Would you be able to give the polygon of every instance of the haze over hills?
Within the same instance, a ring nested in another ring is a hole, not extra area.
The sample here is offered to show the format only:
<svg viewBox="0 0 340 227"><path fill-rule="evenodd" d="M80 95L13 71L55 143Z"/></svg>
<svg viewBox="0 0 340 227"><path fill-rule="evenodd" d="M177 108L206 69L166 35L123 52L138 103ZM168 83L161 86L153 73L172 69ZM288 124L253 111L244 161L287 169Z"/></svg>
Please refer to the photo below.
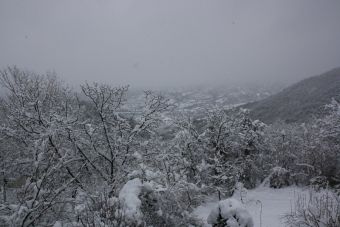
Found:
<svg viewBox="0 0 340 227"><path fill-rule="evenodd" d="M332 99L340 100L340 67L339 67L320 75L311 77L303 80L287 88L276 94L262 100L250 103L243 106L251 111L251 117L254 119L258 119L266 123L272 123L277 120L282 120L288 123L297 122L304 122L309 120L314 116L316 117L322 115L325 111L325 105L330 103Z"/></svg>

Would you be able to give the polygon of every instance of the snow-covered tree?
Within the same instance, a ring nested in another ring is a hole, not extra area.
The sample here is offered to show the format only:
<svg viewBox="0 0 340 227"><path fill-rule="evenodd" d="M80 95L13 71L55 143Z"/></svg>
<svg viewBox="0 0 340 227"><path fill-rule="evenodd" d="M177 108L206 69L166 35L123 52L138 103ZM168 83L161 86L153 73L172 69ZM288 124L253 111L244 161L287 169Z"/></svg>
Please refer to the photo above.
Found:
<svg viewBox="0 0 340 227"><path fill-rule="evenodd" d="M78 106L76 96L61 84L54 75L43 76L28 72L22 71L14 67L1 71L0 84L8 90L8 96L1 103L6 116L0 132L10 143L15 144L15 148L6 147L13 153L5 158L4 162L13 177L24 176L26 180L18 194L18 200L16 204L8 204L7 209L12 213L7 218L7 222L13 225L27 226L39 223L49 224L52 219L46 219L52 212L61 211L67 197L63 195L71 190L74 185L83 187L79 179L84 165L83 161L75 157L72 143L68 139L68 128L72 127L77 118ZM14 162L9 164L10 159ZM13 161L13 157L18 158Z"/></svg>

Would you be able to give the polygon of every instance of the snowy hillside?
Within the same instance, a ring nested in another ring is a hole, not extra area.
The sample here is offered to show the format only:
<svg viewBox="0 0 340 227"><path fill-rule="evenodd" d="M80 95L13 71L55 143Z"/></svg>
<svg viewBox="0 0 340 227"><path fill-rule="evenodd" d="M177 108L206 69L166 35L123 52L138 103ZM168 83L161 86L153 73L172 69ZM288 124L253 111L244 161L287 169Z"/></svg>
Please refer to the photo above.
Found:
<svg viewBox="0 0 340 227"><path fill-rule="evenodd" d="M290 227L299 226L302 221L310 226L339 227L340 199L336 193L340 188L340 103L334 100L327 104L328 114L311 123L301 124L287 124L283 122L269 125L251 118L247 109L229 107L257 97L253 92L239 89L231 96L221 91L208 90L167 93L148 91L129 95L129 86L115 87L107 84L85 83L81 86L81 93L77 93L60 82L57 77L49 75L38 75L15 68L10 67L0 72L0 84L7 92L7 96L0 99L0 142L0 180L1 186L0 209L0 226L44 226L81 227L85 226L112 227L134 226L143 227L201 226L210 223L217 227L251 227L256 226L265 227L284 226L281 217L293 207L293 213L286 217ZM328 187L332 196L308 197L314 200L299 200L302 190L291 185L299 185L320 190ZM217 208L215 196L221 197ZM259 187L262 182L272 188ZM236 98L232 102L229 97Z"/></svg>
<svg viewBox="0 0 340 227"><path fill-rule="evenodd" d="M282 120L288 122L297 122L301 123L325 115L328 111L323 107L334 99L340 101L340 68L336 68L323 74L305 79L285 89L278 93L259 101L244 105L244 108L247 108L251 110L251 116L255 119L259 119L267 123L272 123L278 120Z"/></svg>

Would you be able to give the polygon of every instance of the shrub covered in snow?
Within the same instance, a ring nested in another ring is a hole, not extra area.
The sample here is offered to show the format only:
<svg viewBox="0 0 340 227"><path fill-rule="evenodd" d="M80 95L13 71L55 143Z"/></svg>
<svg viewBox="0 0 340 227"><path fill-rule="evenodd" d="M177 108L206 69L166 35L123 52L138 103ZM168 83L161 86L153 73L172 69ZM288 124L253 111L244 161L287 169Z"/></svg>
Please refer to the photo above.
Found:
<svg viewBox="0 0 340 227"><path fill-rule="evenodd" d="M275 188L280 188L291 185L292 183L290 173L287 169L280 167L274 167L269 177L269 183L270 187Z"/></svg>
<svg viewBox="0 0 340 227"><path fill-rule="evenodd" d="M131 223L140 226L187 226L191 224L196 226L197 222L185 209L188 207L181 207L176 199L176 195L172 194L171 190L163 188L154 182L142 182L138 177L129 181L124 185L119 194L119 199L122 211L126 223Z"/></svg>
<svg viewBox="0 0 340 227"><path fill-rule="evenodd" d="M316 227L314 226L323 227L336 227L340 226L340 197L335 192L329 191L324 190L319 192L310 191L309 195L299 195L294 205L295 205L291 212L285 216L285 220L287 225L293 227L297 226L306 227Z"/></svg>
<svg viewBox="0 0 340 227"><path fill-rule="evenodd" d="M316 176L318 177L314 177L310 179L310 184L315 190L326 189L329 184L327 178L328 177L322 176Z"/></svg>
<svg viewBox="0 0 340 227"><path fill-rule="evenodd" d="M220 201L217 205L211 212L208 217L208 218L207 222L213 226L214 227L253 227L253 221L251 216L249 213L240 202L235 199L225 199L227 200Z"/></svg>
<svg viewBox="0 0 340 227"><path fill-rule="evenodd" d="M110 193L105 193L106 189L103 189L103 191L95 195L90 195L84 192L78 192L75 200L76 204L74 208L74 211L77 216L77 221L69 223L64 221L62 226L70 227L87 226L110 226L114 227L123 226L139 226L138 222L127 217L124 211L122 203L118 197L112 196L108 194Z"/></svg>

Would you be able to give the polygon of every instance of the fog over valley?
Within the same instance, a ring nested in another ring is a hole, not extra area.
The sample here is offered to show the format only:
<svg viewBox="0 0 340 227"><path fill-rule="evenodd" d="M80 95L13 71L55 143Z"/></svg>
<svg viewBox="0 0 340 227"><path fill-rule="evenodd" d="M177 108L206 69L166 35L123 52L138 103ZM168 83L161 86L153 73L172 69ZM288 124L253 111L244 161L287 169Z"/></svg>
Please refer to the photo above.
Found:
<svg viewBox="0 0 340 227"><path fill-rule="evenodd" d="M139 1L131 0L121 1L89 0L81 1L3 0L0 4L0 67L14 65L41 73L54 70L61 78L69 83L77 85L86 80L116 84L149 87L212 84L212 85L254 83L280 83L288 85L307 77L320 74L338 66L340 62L340 2L336 0L325 1L311 0L279 0L241 1L236 0L216 1L159 1L153 0Z"/></svg>

